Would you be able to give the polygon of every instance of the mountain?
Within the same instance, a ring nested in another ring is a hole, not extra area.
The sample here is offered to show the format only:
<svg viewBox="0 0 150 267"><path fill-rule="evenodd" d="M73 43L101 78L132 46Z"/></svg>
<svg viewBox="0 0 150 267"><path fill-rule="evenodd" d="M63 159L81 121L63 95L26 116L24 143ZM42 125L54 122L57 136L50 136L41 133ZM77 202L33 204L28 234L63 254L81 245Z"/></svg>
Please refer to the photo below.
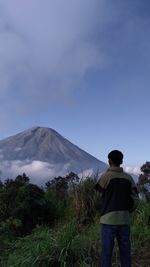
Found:
<svg viewBox="0 0 150 267"><path fill-rule="evenodd" d="M71 171L82 174L86 172L90 174L97 171L102 172L106 170L107 166L104 162L100 161L88 153L73 144L54 130L50 128L42 127L34 127L32 128L0 141L0 149L1 167L2 177L6 176L5 173L8 175L17 175L18 173L25 172L29 175L37 178L42 176L41 180L42 179L51 178L58 175L65 175Z"/></svg>

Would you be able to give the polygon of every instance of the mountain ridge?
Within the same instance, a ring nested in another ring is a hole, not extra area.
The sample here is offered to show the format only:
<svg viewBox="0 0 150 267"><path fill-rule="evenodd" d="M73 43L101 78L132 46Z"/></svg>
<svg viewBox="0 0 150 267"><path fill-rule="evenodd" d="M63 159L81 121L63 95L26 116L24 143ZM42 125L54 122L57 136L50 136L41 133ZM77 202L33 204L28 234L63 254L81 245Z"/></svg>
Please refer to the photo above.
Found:
<svg viewBox="0 0 150 267"><path fill-rule="evenodd" d="M55 174L54 170L57 169L56 176L58 172L60 174L62 169L62 174L67 173L71 171L78 173L84 172L88 170L93 170L93 172L99 171L102 172L107 169L107 164L99 160L82 149L75 145L52 128L36 126L28 129L19 133L6 138L0 141L0 154L1 160L9 163L16 162L20 162L21 165L26 164L27 161L29 165L34 162L41 162L49 164L48 167L51 171L52 168Z"/></svg>

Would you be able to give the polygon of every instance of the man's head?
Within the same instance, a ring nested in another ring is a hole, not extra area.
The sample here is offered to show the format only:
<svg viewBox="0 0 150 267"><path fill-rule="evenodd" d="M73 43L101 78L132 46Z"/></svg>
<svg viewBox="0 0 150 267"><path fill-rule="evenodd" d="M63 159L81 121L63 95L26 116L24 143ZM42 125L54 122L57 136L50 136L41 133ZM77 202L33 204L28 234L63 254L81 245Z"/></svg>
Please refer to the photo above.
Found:
<svg viewBox="0 0 150 267"><path fill-rule="evenodd" d="M114 166L118 167L122 164L123 160L123 156L122 152L121 152L117 150L115 150L111 151L108 155L108 157L110 166L114 165Z"/></svg>

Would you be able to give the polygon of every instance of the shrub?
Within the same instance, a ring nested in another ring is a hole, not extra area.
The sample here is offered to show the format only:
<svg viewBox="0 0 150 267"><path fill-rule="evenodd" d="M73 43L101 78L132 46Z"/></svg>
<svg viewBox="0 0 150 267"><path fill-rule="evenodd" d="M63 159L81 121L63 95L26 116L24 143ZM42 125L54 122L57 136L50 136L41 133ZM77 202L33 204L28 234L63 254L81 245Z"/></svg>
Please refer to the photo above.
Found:
<svg viewBox="0 0 150 267"><path fill-rule="evenodd" d="M76 218L79 223L84 223L92 221L95 217L97 213L100 209L100 194L95 191L97 190L94 189L96 181L90 177L85 180L83 180L75 187L74 188L72 192L72 209Z"/></svg>

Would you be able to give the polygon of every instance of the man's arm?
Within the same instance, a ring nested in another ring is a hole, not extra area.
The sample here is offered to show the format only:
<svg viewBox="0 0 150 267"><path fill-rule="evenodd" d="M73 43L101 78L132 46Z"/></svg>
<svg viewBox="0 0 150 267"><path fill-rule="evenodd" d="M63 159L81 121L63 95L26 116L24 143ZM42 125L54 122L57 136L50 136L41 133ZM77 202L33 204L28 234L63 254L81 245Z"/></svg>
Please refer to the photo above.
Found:
<svg viewBox="0 0 150 267"><path fill-rule="evenodd" d="M102 193L104 190L105 189L101 187L99 183L96 183L95 187L93 188L100 193Z"/></svg>
<svg viewBox="0 0 150 267"><path fill-rule="evenodd" d="M137 207L139 203L139 197L137 187L133 179L132 180L131 195L132 200L133 202L132 206L130 210L130 212L133 212Z"/></svg>
<svg viewBox="0 0 150 267"><path fill-rule="evenodd" d="M104 192L106 187L107 187L108 182L108 178L106 174L105 172L103 175L102 174L95 186L94 189L100 193L103 193Z"/></svg>

